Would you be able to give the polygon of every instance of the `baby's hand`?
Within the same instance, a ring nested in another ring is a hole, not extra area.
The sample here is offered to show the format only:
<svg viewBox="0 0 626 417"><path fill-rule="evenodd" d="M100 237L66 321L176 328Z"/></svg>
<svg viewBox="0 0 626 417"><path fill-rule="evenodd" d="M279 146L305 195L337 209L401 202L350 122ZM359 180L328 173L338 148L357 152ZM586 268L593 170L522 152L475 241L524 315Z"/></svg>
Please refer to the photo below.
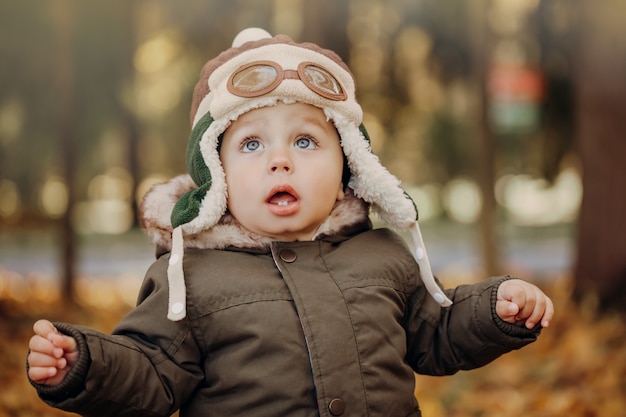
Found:
<svg viewBox="0 0 626 417"><path fill-rule="evenodd" d="M539 288L534 285L519 279L503 281L497 290L496 312L501 319L507 322L523 325L530 329L534 328L536 324L541 323L541 326L545 328L549 326L554 314L554 308L551 299L544 294Z"/></svg>
<svg viewBox="0 0 626 417"><path fill-rule="evenodd" d="M56 385L60 383L78 358L79 354L76 341L74 338L59 333L52 323L46 320L39 320L34 324L33 328L35 335L30 339L28 361L29 366L28 375L36 383L48 385Z"/></svg>

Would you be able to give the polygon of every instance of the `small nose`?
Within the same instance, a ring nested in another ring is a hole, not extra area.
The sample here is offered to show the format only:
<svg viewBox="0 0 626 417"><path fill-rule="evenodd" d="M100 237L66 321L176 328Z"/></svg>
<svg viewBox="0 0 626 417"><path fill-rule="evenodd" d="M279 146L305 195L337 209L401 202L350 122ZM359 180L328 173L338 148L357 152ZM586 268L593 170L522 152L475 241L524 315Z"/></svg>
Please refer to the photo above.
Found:
<svg viewBox="0 0 626 417"><path fill-rule="evenodd" d="M289 156L286 152L282 151L277 151L272 154L270 159L268 168L270 172L275 173L291 173L293 170L293 163Z"/></svg>

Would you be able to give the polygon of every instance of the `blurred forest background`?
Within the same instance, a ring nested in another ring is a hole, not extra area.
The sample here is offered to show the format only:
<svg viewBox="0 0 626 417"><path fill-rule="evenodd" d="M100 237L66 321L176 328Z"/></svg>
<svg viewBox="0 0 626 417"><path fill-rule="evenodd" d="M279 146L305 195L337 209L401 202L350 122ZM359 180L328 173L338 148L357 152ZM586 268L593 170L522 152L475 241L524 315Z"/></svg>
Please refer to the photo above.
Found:
<svg viewBox="0 0 626 417"><path fill-rule="evenodd" d="M626 305L626 91L626 3L622 1L544 0L191 0L77 1L0 0L0 338L0 377L4 381L0 396L0 417L68 415L45 407L27 383L23 366L33 319L42 317L79 323L108 331L133 304L142 275L152 261L153 247L138 228L138 209L142 196L152 186L184 171L191 93L203 64L229 46L240 29L256 26L335 50L353 70L373 149L418 203L423 231L436 274L449 286L503 272L520 275L543 286L557 303L557 319L535 345L510 355L485 368L448 378L417 377L417 394L426 416L626 416L626 332L624 324Z"/></svg>

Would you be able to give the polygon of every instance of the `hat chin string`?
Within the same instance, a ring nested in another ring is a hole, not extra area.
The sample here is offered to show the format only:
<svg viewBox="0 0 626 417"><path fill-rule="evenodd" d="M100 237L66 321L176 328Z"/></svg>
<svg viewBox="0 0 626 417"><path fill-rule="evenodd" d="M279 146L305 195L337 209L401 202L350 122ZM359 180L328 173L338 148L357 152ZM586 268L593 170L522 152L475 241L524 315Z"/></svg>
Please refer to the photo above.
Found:
<svg viewBox="0 0 626 417"><path fill-rule="evenodd" d="M419 226L416 220L409 228L412 238L411 247L413 254L420 268L420 272L422 280L428 291L435 301L443 307L447 307L452 305L452 301L449 299L435 281L430 264L423 240Z"/></svg>
<svg viewBox="0 0 626 417"><path fill-rule="evenodd" d="M182 226L177 226L172 233L172 245L167 272L169 293L167 318L172 321L179 321L186 317L186 291L183 268L184 244Z"/></svg>

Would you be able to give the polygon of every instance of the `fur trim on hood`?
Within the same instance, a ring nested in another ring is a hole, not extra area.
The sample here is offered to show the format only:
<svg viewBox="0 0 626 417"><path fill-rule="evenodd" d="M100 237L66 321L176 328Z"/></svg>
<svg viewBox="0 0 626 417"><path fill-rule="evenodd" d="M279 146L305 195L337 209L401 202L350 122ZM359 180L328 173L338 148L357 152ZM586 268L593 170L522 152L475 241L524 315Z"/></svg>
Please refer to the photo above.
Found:
<svg viewBox="0 0 626 417"><path fill-rule="evenodd" d="M141 206L141 225L144 230L151 238L153 243L163 250L170 251L172 244L172 234L171 213L176 203L183 194L198 187L188 174L177 176L165 183L154 186L146 195ZM227 211L213 228L194 234L185 235L184 244L185 248L212 249L222 249L228 247L253 248L267 248L273 239L249 231L241 226ZM369 205L361 199L354 196L350 189L347 189L345 199L337 202L328 218L319 228L313 239L339 234L349 227L368 221Z"/></svg>

